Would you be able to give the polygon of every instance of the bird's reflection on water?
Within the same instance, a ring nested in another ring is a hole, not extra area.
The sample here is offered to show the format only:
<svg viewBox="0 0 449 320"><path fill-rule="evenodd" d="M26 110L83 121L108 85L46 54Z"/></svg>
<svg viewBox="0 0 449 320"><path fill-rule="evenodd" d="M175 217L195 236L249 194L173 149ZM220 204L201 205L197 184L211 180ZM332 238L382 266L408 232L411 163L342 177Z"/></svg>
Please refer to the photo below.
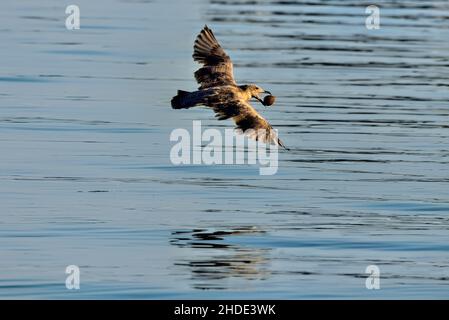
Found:
<svg viewBox="0 0 449 320"><path fill-rule="evenodd" d="M183 248L187 248L194 249L195 253L189 257L178 260L174 265L178 268L183 268L190 271L193 282L193 287L197 289L229 289L229 285L224 286L223 281L234 277L243 278L250 280L262 280L267 278L269 274L269 270L267 266L269 261L269 249L243 246L227 240L236 236L256 236L266 232L254 227L243 226L212 229L198 229L174 231L171 236L171 244Z"/></svg>

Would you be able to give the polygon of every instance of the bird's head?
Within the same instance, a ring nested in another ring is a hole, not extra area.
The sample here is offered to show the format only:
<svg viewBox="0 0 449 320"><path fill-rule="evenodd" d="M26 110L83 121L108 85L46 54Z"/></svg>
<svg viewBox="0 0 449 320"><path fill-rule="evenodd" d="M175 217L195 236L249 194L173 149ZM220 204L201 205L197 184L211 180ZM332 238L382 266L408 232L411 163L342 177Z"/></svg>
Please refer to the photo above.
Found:
<svg viewBox="0 0 449 320"><path fill-rule="evenodd" d="M271 94L270 92L254 84L249 84L251 85L245 85L243 89L246 91L251 98L255 98L263 104L264 104L263 100L259 97L259 94L264 93Z"/></svg>

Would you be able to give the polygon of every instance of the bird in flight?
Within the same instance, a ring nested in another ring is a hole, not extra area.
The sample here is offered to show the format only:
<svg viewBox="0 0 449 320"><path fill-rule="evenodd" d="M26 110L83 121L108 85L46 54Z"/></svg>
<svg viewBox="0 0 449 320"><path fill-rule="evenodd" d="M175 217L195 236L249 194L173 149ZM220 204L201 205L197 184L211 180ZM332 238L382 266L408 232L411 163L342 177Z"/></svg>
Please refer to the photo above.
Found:
<svg viewBox="0 0 449 320"><path fill-rule="evenodd" d="M276 132L266 120L251 106L249 102L253 97L264 105L273 105L275 97L269 92L254 84L238 85L235 80L233 74L233 64L230 58L225 52L218 42L213 33L206 25L198 35L194 44L194 48L193 59L203 65L203 66L194 73L195 79L200 85L199 90L191 92L178 90L177 95L172 98L171 103L173 109L187 109L195 106L202 105L212 108L215 113L218 120L233 119L236 125L238 130L244 133L252 139L259 140L265 143L277 145L287 149L283 143L278 137ZM263 101L259 96L262 92L269 94Z"/></svg>

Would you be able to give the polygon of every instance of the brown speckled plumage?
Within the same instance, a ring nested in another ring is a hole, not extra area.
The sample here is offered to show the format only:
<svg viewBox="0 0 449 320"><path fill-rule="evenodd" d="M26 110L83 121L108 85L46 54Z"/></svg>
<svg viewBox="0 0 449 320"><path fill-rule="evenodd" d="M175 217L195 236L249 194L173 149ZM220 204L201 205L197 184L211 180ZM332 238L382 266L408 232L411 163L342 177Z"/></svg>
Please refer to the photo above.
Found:
<svg viewBox="0 0 449 320"><path fill-rule="evenodd" d="M184 109L199 105L204 105L213 109L219 121L232 118L236 124L238 129L252 138L266 143L277 144L286 148L271 126L249 103L250 98L255 98L263 103L259 96L260 93L270 93L253 84L247 85L237 85L233 75L233 65L230 58L221 47L211 30L206 25L195 40L193 56L194 60L204 65L194 73L195 78L200 85L198 91L190 92L179 90L177 95L172 99L171 104L174 109Z"/></svg>

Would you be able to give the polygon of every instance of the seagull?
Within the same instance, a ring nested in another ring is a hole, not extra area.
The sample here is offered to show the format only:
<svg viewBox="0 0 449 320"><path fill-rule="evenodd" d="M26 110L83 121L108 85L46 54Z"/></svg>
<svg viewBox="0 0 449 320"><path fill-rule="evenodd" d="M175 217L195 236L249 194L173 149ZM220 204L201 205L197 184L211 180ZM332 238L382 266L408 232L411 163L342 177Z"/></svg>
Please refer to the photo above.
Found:
<svg viewBox="0 0 449 320"><path fill-rule="evenodd" d="M236 129L240 132L255 140L259 140L265 143L280 146L288 150L283 143L278 137L276 132L268 122L251 106L249 102L253 97L264 105L271 105L274 101L274 96L269 92L254 84L238 85L235 80L233 74L233 64L230 58L225 52L218 42L211 29L206 25L201 31L195 40L194 47L193 59L203 65L203 66L194 73L195 78L200 86L197 91L190 92L181 90L178 90L177 95L172 98L171 105L173 109L187 109L195 106L202 105L209 107L215 112L218 120L223 120L232 118L236 125ZM266 103L258 95L264 93L271 95L264 97L269 99L265 99Z"/></svg>

